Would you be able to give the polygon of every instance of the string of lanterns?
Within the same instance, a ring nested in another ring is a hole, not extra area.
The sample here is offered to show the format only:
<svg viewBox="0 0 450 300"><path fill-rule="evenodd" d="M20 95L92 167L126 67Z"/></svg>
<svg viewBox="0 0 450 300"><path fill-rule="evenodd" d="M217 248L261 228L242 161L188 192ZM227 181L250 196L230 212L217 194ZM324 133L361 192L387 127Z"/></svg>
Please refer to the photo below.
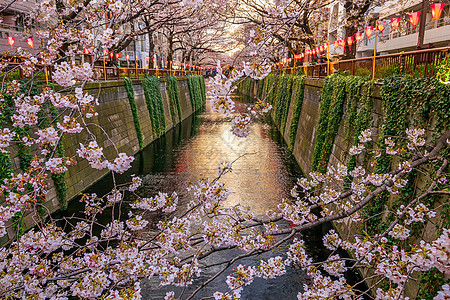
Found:
<svg viewBox="0 0 450 300"><path fill-rule="evenodd" d="M203 67L195 65L190 64L178 63L171 61L167 61L161 60L161 64L167 67L169 65L176 67L181 67L185 69L188 68L192 69L203 70ZM112 59L114 58L118 59L122 57L122 54L120 53L109 52L107 49L103 49L103 56L110 55L108 56ZM12 47L13 47L15 43L15 37L11 36L6 37L8 45ZM28 38L25 40L29 47L30 47L34 49L34 43L33 38ZM88 55L90 54L90 50L86 48L83 49L84 54ZM128 62L129 62L130 56L128 53L125 57L127 61ZM138 61L140 56L136 54L135 56L135 60ZM146 59L147 63L149 63L150 59L148 56ZM152 58L153 62L155 62L155 58Z"/></svg>
<svg viewBox="0 0 450 300"><path fill-rule="evenodd" d="M352 46L355 42L358 43L362 41L364 32L368 39L373 35L374 31L374 26L366 26L363 32L358 32L353 35L343 39L339 40L335 40L333 44L336 49L343 47L345 53L346 51L346 46L347 44L350 51ZM319 54L327 51L329 44L325 43L313 49L309 49L304 52L300 54L294 55L294 59L297 60L304 59L308 55L314 55ZM441 16L445 3L432 3L431 7L432 20L438 20ZM413 12L408 15L409 21L414 28L417 33L416 27L419 23L421 11ZM375 29L384 37L384 29L385 31L387 20L382 21L378 20L375 25ZM391 18L390 21L391 30L394 31L398 30L401 20L400 16L395 18ZM281 61L272 65L276 67L291 62L290 59L282 59Z"/></svg>

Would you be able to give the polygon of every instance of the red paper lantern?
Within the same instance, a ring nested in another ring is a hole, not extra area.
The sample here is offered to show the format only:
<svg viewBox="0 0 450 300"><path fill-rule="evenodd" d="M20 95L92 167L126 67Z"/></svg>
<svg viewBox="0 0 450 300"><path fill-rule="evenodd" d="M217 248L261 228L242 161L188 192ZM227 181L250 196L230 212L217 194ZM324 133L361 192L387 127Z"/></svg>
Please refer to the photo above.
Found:
<svg viewBox="0 0 450 300"><path fill-rule="evenodd" d="M409 15L409 19L411 23L414 28L418 25L421 12L422 11L416 11L418 12L414 12L410 14Z"/></svg>
<svg viewBox="0 0 450 300"><path fill-rule="evenodd" d="M89 49L85 48L83 50L85 54L89 54Z"/></svg>
<svg viewBox="0 0 450 300"><path fill-rule="evenodd" d="M108 54L108 50L107 49L103 49L103 55L107 55Z"/></svg>
<svg viewBox="0 0 450 300"><path fill-rule="evenodd" d="M365 31L367 38L370 38L372 36L373 30L373 26L367 26L366 28L365 26Z"/></svg>
<svg viewBox="0 0 450 300"><path fill-rule="evenodd" d="M131 56L127 54L126 57L127 62L128 61L130 57Z"/></svg>
<svg viewBox="0 0 450 300"><path fill-rule="evenodd" d="M114 53L112 51L109 55L111 59L114 57Z"/></svg>
<svg viewBox="0 0 450 300"><path fill-rule="evenodd" d="M340 45L345 48L346 44L346 39L342 39L341 41L340 39Z"/></svg>
<svg viewBox="0 0 450 300"><path fill-rule="evenodd" d="M15 37L8 36L7 39L8 44L12 47L14 45L15 41Z"/></svg>
<svg viewBox="0 0 450 300"><path fill-rule="evenodd" d="M349 36L348 38L347 36L347 44L350 46L353 44L354 38L353 36Z"/></svg>
<svg viewBox="0 0 450 300"><path fill-rule="evenodd" d="M120 53L116 53L115 55L117 60L118 59L120 58Z"/></svg>
<svg viewBox="0 0 450 300"><path fill-rule="evenodd" d="M392 18L390 19L391 25L391 29L394 31L398 29L400 22L401 18Z"/></svg>
<svg viewBox="0 0 450 300"><path fill-rule="evenodd" d="M322 45L318 47L320 48L319 49L319 50L321 54L324 50L324 49Z"/></svg>
<svg viewBox="0 0 450 300"><path fill-rule="evenodd" d="M435 3L431 4L431 9L432 19L439 19L441 15L445 4L443 3Z"/></svg>
<svg viewBox="0 0 450 300"><path fill-rule="evenodd" d="M381 34L384 31L385 27L385 25L386 21L377 21L377 29Z"/></svg>
<svg viewBox="0 0 450 300"><path fill-rule="evenodd" d="M334 47L337 48L338 48L339 42L340 41L336 40L334 42Z"/></svg>
<svg viewBox="0 0 450 300"><path fill-rule="evenodd" d="M328 48L329 44L328 43L324 43L323 47L326 51Z"/></svg>
<svg viewBox="0 0 450 300"><path fill-rule="evenodd" d="M31 48L34 48L34 43L33 38L28 38L27 37L26 42Z"/></svg>
<svg viewBox="0 0 450 300"><path fill-rule="evenodd" d="M362 32L358 32L356 33L355 34L355 39L357 43L361 41L362 39L363 32L362 34Z"/></svg>

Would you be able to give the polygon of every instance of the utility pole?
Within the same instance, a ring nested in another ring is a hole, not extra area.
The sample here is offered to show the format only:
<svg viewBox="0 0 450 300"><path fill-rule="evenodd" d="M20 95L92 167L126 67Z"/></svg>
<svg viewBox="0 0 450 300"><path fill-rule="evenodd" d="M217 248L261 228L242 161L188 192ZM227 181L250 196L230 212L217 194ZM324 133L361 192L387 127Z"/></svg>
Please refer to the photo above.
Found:
<svg viewBox="0 0 450 300"><path fill-rule="evenodd" d="M428 0L423 0L422 3L422 7L419 22L419 31L417 48L419 49L423 49L424 41L425 29L427 14L429 5Z"/></svg>

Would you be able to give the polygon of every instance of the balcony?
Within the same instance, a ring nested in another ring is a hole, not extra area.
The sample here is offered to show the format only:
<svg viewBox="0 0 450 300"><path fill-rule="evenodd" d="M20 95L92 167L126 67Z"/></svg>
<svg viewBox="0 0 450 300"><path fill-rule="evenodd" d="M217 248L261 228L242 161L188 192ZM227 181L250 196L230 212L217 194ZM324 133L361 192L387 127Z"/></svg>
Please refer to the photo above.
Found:
<svg viewBox="0 0 450 300"><path fill-rule="evenodd" d="M378 40L377 52L383 52L387 53L410 50L416 49L418 42L418 34L419 28L417 28L417 32L413 27L408 24L407 28L403 28L403 30L390 32L390 27L386 29L385 37ZM435 47L447 46L450 41L450 25L445 23L443 18L437 21L432 20L427 23L425 27L424 44L434 44Z"/></svg>

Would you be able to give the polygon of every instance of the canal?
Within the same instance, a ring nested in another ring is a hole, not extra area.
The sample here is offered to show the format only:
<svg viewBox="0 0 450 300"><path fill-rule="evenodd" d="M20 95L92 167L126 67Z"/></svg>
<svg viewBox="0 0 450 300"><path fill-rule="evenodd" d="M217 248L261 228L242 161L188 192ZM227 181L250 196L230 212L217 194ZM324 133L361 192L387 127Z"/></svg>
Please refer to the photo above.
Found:
<svg viewBox="0 0 450 300"><path fill-rule="evenodd" d="M266 210L275 209L282 198L289 198L291 189L302 174L297 162L288 149L280 133L268 118L254 123L251 127L252 133L246 138L235 137L230 131L230 122L234 115L224 117L212 112L208 100L205 112L190 117L136 155L132 168L126 173L115 178L119 182L129 182L131 173L143 177L143 187L138 191L141 196L150 197L159 191L169 193L176 191L179 195L181 207L189 202L189 194L186 190L190 182L196 182L202 175L214 178L217 174L217 166L221 160L232 161L239 158L234 164L232 173L227 174L222 180L232 192L225 205L232 206L239 204L250 206L255 215L264 215ZM253 284L244 288L241 299L296 299L297 293L302 290L306 278L299 269L289 269L286 275L272 280L257 279ZM328 253L322 244L322 236L332 227L328 224L314 230L303 233L309 253L313 258L321 258ZM178 297L182 289L169 286L160 286L156 277L155 280L141 282L143 299L163 299L167 291L175 290ZM237 263L195 296L195 300L211 296L215 291L228 292L225 280ZM108 175L91 187L87 192L95 192L100 195L111 190L112 178ZM279 249L259 257L248 258L238 263L246 265L257 265L259 260L282 254L283 249ZM200 279L194 281L194 286L185 290L185 295L192 291L196 283L204 281L222 267L218 266L203 271ZM207 264L235 255L239 252L230 250L210 257ZM72 201L64 215L72 215L80 210L78 201ZM237 111L245 111L247 103L236 103ZM154 221L157 216L147 217Z"/></svg>

